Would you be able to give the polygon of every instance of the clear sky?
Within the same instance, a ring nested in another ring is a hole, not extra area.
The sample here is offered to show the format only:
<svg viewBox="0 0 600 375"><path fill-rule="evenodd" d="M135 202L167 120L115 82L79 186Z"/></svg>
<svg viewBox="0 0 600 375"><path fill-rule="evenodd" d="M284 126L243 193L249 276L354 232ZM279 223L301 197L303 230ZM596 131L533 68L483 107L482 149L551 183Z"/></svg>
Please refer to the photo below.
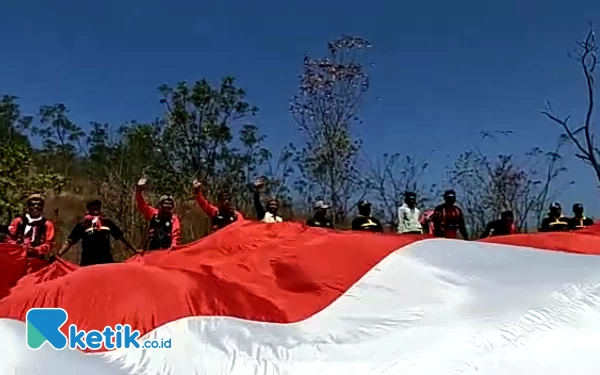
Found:
<svg viewBox="0 0 600 375"><path fill-rule="evenodd" d="M556 112L582 119L585 102L584 81L576 63L567 57L567 51L574 47L574 41L585 36L590 20L600 26L600 0L499 0L432 1L290 0L286 1L260 0L161 1L157 0L54 1L26 0L3 2L0 14L1 57L0 70L0 92L20 96L23 107L32 113L41 104L63 102L71 109L73 119L84 127L91 121L117 124L130 120L149 121L161 113L156 88L159 84L206 78L217 83L220 77L232 74L248 93L248 99L261 109L256 121L269 138L268 143L274 149L297 139L288 110L290 97L295 93L304 54L322 54L328 41L344 33L362 36L374 44L370 53L372 85L361 115L365 123L358 131L365 140L365 154L374 158L384 152L403 152L432 161L431 180L442 180L444 166L467 146L478 142L480 130L512 129L517 135L501 145L508 152L522 153L533 146L552 147L560 130L540 115L546 99L551 99ZM562 198L564 208L575 199L582 200L593 214L600 214L597 183L583 164L568 157L569 177L578 181ZM499 146L490 146L490 152L497 152Z"/></svg>

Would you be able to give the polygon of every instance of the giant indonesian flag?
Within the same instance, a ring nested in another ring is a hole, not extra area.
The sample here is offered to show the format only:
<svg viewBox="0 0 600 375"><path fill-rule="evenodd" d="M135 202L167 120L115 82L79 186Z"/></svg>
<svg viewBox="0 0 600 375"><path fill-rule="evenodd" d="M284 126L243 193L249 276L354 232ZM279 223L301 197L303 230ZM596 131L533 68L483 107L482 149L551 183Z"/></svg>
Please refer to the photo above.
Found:
<svg viewBox="0 0 600 375"><path fill-rule="evenodd" d="M194 243L170 252L154 252L126 263L79 268L60 261L15 283L15 273L23 266L20 248L0 247L0 367L0 375L123 375L266 374L270 375L399 374L422 375L484 374L527 375L600 375L600 258L592 255L600 253L600 229L593 228L574 233L525 234L474 242L405 236L330 231L292 223L274 224L240 222ZM31 307L63 307L69 314L68 324L75 323L79 329L95 329L127 323L150 339L172 338L171 349L121 349L92 353L66 349L59 352L46 345L35 351L25 347L25 314Z"/></svg>

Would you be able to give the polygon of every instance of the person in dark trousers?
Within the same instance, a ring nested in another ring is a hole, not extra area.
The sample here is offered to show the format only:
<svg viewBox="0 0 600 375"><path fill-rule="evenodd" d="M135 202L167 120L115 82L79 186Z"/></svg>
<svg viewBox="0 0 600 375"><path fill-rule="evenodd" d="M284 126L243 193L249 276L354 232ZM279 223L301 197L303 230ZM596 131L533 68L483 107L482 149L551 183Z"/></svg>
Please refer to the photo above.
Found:
<svg viewBox="0 0 600 375"><path fill-rule="evenodd" d="M27 207L27 211L25 215L15 218L8 228L8 235L6 239L8 243L25 246L27 256L27 273L32 273L36 272L49 264L48 260L54 243L55 231L53 223L45 218L43 214L45 202L42 196L38 194L34 194L29 197L26 203Z"/></svg>
<svg viewBox="0 0 600 375"><path fill-rule="evenodd" d="M138 209L148 221L148 231L147 242L144 248L147 250L172 249L178 245L180 238L180 221L178 216L172 212L174 207L174 197L165 195L160 197L158 208L148 205L143 196L143 190L146 183L146 178L142 177L137 183L135 196Z"/></svg>
<svg viewBox="0 0 600 375"><path fill-rule="evenodd" d="M371 204L368 200L363 200L358 203L358 210L359 214L352 222L352 230L368 231L377 232L383 232L383 228L379 220L371 215Z"/></svg>
<svg viewBox="0 0 600 375"><path fill-rule="evenodd" d="M306 221L307 226L315 227L319 227L331 229L334 229L334 225L332 221L327 218L327 213L330 207L330 206L326 204L321 199L315 203L314 208L314 216Z"/></svg>
<svg viewBox="0 0 600 375"><path fill-rule="evenodd" d="M542 220L541 226L539 229L540 232L549 232L564 231L569 230L570 224L568 219L562 215L562 206L556 202L551 204L549 209L548 216Z"/></svg>
<svg viewBox="0 0 600 375"><path fill-rule="evenodd" d="M200 207L211 220L211 225L210 229L211 233L221 229L235 222L244 220L243 215L231 206L231 197L229 193L225 191L221 191L218 195L218 206L213 205L207 200L202 191L202 184L199 180L194 179L193 184L194 192L196 200Z"/></svg>
<svg viewBox="0 0 600 375"><path fill-rule="evenodd" d="M278 199L268 199L266 206L266 211L263 206L260 197L260 189L264 186L266 182L266 178L260 178L255 181L254 186L253 200L258 219L262 222L267 223L278 223L283 221L282 217L278 215L279 203Z"/></svg>
<svg viewBox="0 0 600 375"><path fill-rule="evenodd" d="M88 266L100 264L115 263L112 254L110 237L120 241L129 249L138 254L144 253L137 250L124 238L124 234L118 226L110 219L103 217L101 211L102 203L98 200L94 200L87 203L87 212L84 218L74 227L65 243L59 251L57 255L61 257L74 245L81 241L82 247L80 266Z"/></svg>
<svg viewBox="0 0 600 375"><path fill-rule="evenodd" d="M594 223L592 219L584 215L584 208L581 203L577 203L573 205L572 209L574 217L569 218L570 229L575 230L583 228L587 226L593 225Z"/></svg>
<svg viewBox="0 0 600 375"><path fill-rule="evenodd" d="M444 203L435 208L432 219L433 222L434 236L446 238L458 238L457 233L459 231L464 240L468 240L468 236L464 219L464 216L461 209L455 205L456 199L456 194L454 190L448 190L443 193Z"/></svg>
<svg viewBox="0 0 600 375"><path fill-rule="evenodd" d="M501 236L514 234L518 233L516 226L514 223L514 215L512 211L505 211L501 213L501 217L499 220L495 220L489 223L482 234L482 238L497 236Z"/></svg>

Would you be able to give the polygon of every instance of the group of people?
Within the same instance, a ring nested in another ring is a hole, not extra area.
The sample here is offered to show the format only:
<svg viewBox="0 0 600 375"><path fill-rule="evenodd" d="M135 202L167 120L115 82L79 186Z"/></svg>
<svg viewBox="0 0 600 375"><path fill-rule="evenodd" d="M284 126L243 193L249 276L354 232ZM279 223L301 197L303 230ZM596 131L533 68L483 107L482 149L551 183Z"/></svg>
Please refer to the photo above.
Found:
<svg viewBox="0 0 600 375"><path fill-rule="evenodd" d="M81 241L81 251L80 266L110 263L114 262L111 250L111 237L121 242L134 253L142 254L147 251L166 249L172 249L180 243L180 219L173 211L175 204L174 197L169 195L160 196L157 207L149 206L143 194L147 179L142 177L136 185L135 198L138 209L148 222L147 240L142 250L138 250L126 239L122 230L111 220L102 214L102 202L98 200L88 201L83 219L76 224L65 242L57 252L52 251L55 234L54 224L43 216L45 202L42 195L36 194L28 197L25 215L15 218L9 227L6 242L25 246L27 253L27 272L32 273L42 268L55 258L63 256L70 248ZM405 192L404 202L398 209L397 234L430 234L436 237L457 238L469 239L462 210L456 204L456 192L448 189L443 195L444 202L431 210L423 212L417 207L417 195L413 192ZM192 184L196 202L210 219L210 231L214 232L236 222L245 220L244 216L232 206L230 193L224 190L217 195L217 204L211 203L204 195L201 182L195 179ZM563 217L561 207L557 202L550 206L548 217L543 219L540 231L560 231L573 230L592 225L593 221L584 215L583 205L577 203L573 207L573 217ZM265 179L258 179L254 184L253 201L258 219L265 223L279 223L284 220L279 214L279 200L270 198L263 207L260 191L265 185ZM358 216L352 220L352 230L361 231L384 232L380 221L371 214L371 202L362 199L358 204ZM498 220L492 221L484 231L483 237L516 234L517 230L512 211L504 211ZM314 214L306 222L307 226L334 229L334 223L328 217L329 205L320 199L314 206Z"/></svg>

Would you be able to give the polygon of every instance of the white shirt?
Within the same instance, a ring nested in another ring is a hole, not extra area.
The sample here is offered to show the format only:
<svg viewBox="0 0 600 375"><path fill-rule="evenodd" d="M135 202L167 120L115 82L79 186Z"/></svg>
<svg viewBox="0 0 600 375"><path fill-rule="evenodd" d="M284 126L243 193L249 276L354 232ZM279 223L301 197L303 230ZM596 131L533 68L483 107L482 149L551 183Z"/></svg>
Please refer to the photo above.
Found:
<svg viewBox="0 0 600 375"><path fill-rule="evenodd" d="M398 208L398 227L397 229L398 233L417 232L422 232L422 228L421 224L419 220L421 213L419 209L415 207L416 208L410 209L405 203L402 206Z"/></svg>
<svg viewBox="0 0 600 375"><path fill-rule="evenodd" d="M283 221L281 217L273 214L269 212L265 212L265 215L261 222L268 223L276 223L281 222Z"/></svg>

